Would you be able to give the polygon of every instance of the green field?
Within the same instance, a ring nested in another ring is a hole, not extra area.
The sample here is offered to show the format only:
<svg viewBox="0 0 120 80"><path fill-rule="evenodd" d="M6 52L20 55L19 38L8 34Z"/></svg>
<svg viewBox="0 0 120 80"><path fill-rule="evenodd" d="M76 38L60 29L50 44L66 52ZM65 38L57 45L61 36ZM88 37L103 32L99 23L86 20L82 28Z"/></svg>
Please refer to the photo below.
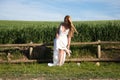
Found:
<svg viewBox="0 0 120 80"><path fill-rule="evenodd" d="M3 79L7 79L14 80L12 79L29 80L37 79L48 80L75 80L82 79L86 80L95 79L103 79L107 80L111 79L115 80L120 79L120 63L106 62L102 62L101 61L100 66L98 66L94 63L96 62L81 62L79 66L78 63L74 63L70 62L72 63L65 63L63 66L59 67L60 66L53 67L49 67L48 68L47 63L41 64L43 63L39 63L23 64L24 63L18 64L4 64L0 65L0 77Z"/></svg>
<svg viewBox="0 0 120 80"><path fill-rule="evenodd" d="M0 43L4 44L9 43L30 43L31 41L35 43L46 43L53 42L53 38L54 40L56 30L60 23L61 22L51 22L29 21L0 21ZM80 34L75 34L74 39L73 37L72 42L88 42L100 40L105 41L120 41L120 20L110 20L106 21L77 21L73 22L79 33Z"/></svg>
<svg viewBox="0 0 120 80"><path fill-rule="evenodd" d="M47 63L35 63L25 64L27 63L12 64L8 63L0 64L0 79L6 80L10 79L11 80L18 80L16 79L25 80L32 80L36 79L49 80L75 80L82 79L86 80L95 79L111 79L116 80L120 79L120 63L118 62L101 62L99 67L94 63L96 62L81 62L79 66L76 62L68 62L70 63L66 63L61 67L55 66L57 67L49 67L48 68ZM34 43L48 43L53 42L53 41L57 27L59 26L60 22L50 22L30 21L0 21L0 44L6 44L10 43L11 44L26 43L30 43L31 41ZM73 37L72 42L88 42L100 40L105 41L120 41L120 20L110 20L106 21L75 21L74 24L78 30L79 34L75 34L74 39ZM96 58L97 56L97 46L95 45L82 45L78 46L71 46L72 53L70 58ZM7 53L10 52L12 56L11 58L12 60L21 59L25 57L28 52L28 50L16 49L13 48L7 49L0 48L0 60L7 60ZM102 45L102 53L101 58L120 58L120 46L118 45ZM43 54L39 54L39 51L35 51L37 52L37 58L40 59L45 59L52 58L53 50L53 45L52 47L48 47L44 46L47 48L45 53Z"/></svg>

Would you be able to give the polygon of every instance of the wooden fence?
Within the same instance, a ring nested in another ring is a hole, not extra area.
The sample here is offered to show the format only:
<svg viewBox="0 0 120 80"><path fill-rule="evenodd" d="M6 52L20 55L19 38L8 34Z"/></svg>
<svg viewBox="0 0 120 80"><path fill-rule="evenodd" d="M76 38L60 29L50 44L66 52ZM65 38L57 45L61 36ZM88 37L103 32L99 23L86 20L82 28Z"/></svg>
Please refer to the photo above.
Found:
<svg viewBox="0 0 120 80"><path fill-rule="evenodd" d="M101 41L99 40L95 42L77 42L71 43L71 47L73 45L77 45L75 46L80 45L97 45L97 58L91 59L83 58L79 58L75 59L77 58L73 59L66 59L66 61L120 61L120 59L116 59L106 58L101 58L101 45L105 44L109 44L107 45L111 44L120 45L120 42L105 41ZM29 43L27 44L0 44L0 48L4 48L19 47L29 47L29 55L31 55L33 50L33 47L40 46L44 44ZM0 61L0 63L11 62L11 63L26 62L36 62L40 60L25 60L23 61L19 60L21 61L17 60L13 60L9 61L10 60L6 61ZM48 43L50 44L45 44L43 45L49 46L53 46L53 43ZM7 54L10 55L10 53ZM51 60L46 60L49 61Z"/></svg>

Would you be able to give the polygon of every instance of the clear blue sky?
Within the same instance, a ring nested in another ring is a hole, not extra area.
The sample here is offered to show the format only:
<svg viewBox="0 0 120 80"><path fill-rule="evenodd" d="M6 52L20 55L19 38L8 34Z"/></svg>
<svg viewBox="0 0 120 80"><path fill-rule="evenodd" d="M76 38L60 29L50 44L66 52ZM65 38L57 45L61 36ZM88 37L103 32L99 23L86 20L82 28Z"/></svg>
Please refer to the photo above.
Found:
<svg viewBox="0 0 120 80"><path fill-rule="evenodd" d="M74 21L89 20L120 20L120 0L0 0L0 20L24 20L41 21L62 21L65 15L70 15Z"/></svg>

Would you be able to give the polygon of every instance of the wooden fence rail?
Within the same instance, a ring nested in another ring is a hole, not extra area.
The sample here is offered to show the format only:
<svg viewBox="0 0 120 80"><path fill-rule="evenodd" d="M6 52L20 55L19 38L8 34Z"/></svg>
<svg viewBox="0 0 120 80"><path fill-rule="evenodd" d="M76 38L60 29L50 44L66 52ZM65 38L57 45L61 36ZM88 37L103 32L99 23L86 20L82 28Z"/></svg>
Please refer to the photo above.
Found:
<svg viewBox="0 0 120 80"><path fill-rule="evenodd" d="M108 41L101 41L99 40L95 42L77 42L71 43L71 47L73 45L77 45L75 46L80 45L97 45L97 52L98 50L97 55L97 59L91 60L92 61L96 61L94 60L98 61L102 61L101 56L101 45L106 44L113 44L120 45L120 44L119 40L118 42ZM33 50L33 47L44 45L49 46L53 46L53 43L48 43L44 44L40 43L41 44L34 43L30 42L32 43L24 44L0 44L0 48L4 48L9 47L7 48L12 47L29 47L30 49L29 54L30 56ZM91 61L87 59L73 59L69 60L69 59L66 61L77 61L75 60L81 61L79 60L84 61ZM120 61L120 59L116 59L118 60L114 59L109 60L107 59L103 59L104 62L105 60L108 61Z"/></svg>
<svg viewBox="0 0 120 80"><path fill-rule="evenodd" d="M0 47L32 47L37 46L46 45L50 46L54 44L52 43L44 43L46 44L40 43L41 44L37 43L29 43L25 44L0 44ZM99 40L95 42L74 42L70 44L73 45L98 45L101 44L99 45L104 44L116 44L120 45L120 42L106 41L101 41Z"/></svg>

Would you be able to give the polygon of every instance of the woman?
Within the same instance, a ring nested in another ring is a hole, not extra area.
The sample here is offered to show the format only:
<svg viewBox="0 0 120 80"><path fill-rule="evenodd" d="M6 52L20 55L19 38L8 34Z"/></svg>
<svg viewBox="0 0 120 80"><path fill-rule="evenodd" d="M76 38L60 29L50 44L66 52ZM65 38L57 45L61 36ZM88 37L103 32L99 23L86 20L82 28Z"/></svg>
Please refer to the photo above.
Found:
<svg viewBox="0 0 120 80"><path fill-rule="evenodd" d="M74 32L78 33L76 29L73 24L69 15L67 15L66 17L65 15L64 21L65 22L61 23L56 33L56 37L54 41L54 50L53 59L53 63L48 63L48 66L52 66L59 65L59 66L63 65L65 61L66 53L67 53L69 57L71 52L69 49L70 49L71 38L73 37Z"/></svg>

